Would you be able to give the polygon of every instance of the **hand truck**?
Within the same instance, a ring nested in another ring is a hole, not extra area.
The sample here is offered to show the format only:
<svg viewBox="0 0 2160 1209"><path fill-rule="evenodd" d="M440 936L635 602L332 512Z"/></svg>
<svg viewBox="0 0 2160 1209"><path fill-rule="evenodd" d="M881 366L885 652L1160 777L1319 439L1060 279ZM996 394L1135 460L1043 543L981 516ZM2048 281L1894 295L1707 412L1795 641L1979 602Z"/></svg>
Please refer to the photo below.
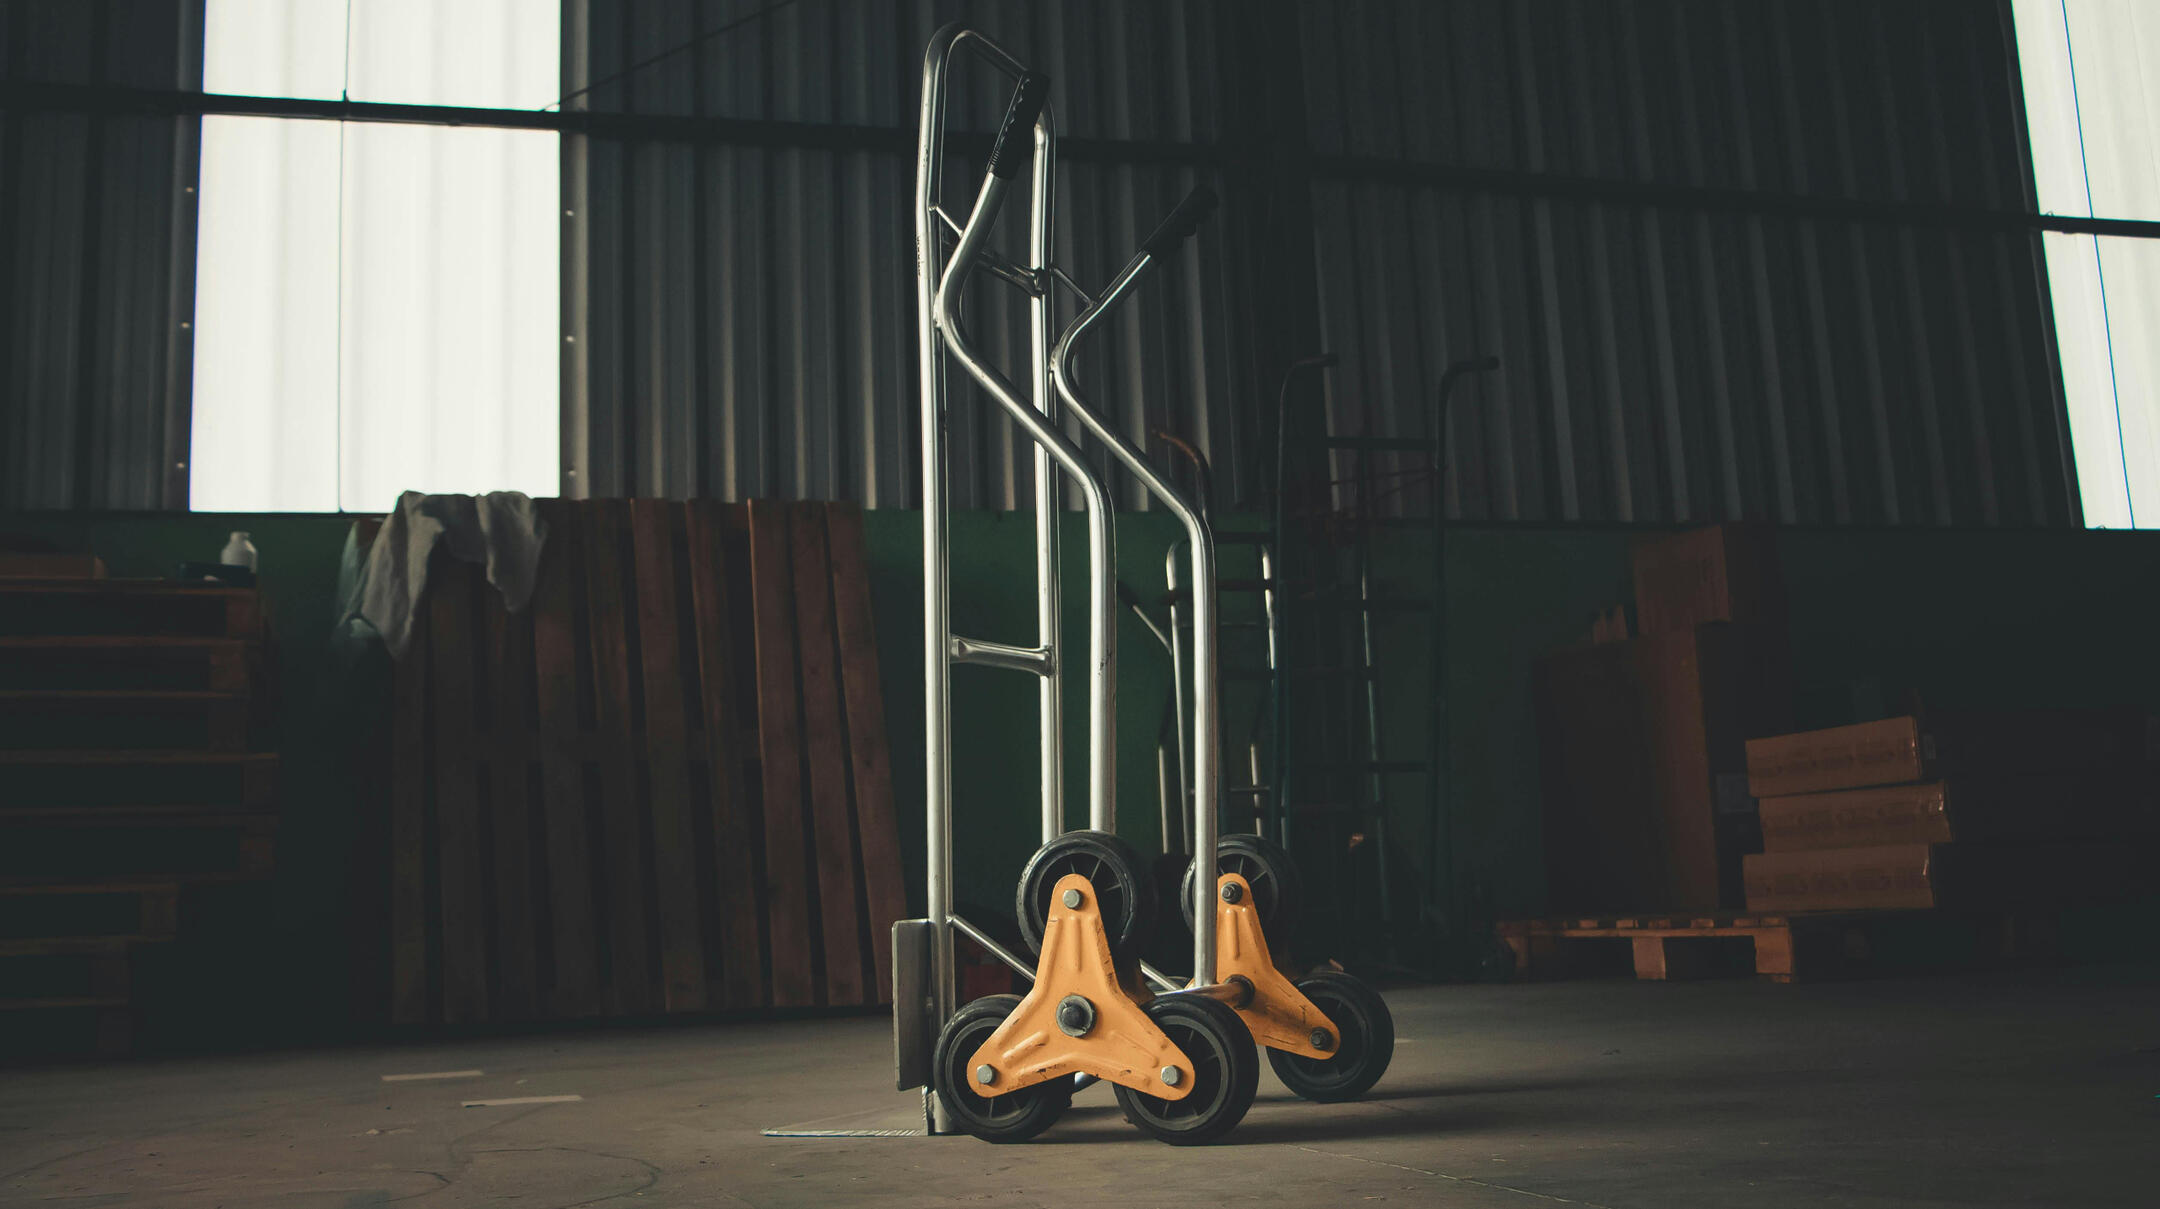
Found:
<svg viewBox="0 0 2160 1209"><path fill-rule="evenodd" d="M931 1133L965 1132L992 1142L1025 1141L1053 1124L1081 1086L1106 1080L1134 1125L1173 1145L1214 1141L1242 1120L1257 1090L1256 1038L1291 1089L1316 1101L1354 1098L1380 1077L1393 1050L1393 1025L1377 993L1332 970L1295 984L1277 969L1268 944L1288 922L1290 863L1280 849L1249 835L1220 855L1214 879L1188 869L1181 898L1193 935L1193 974L1181 984L1139 961L1157 913L1154 887L1135 851L1114 834L1115 615L1112 517L1107 489L1061 421L1069 415L1175 515L1186 531L1192 575L1192 841L1195 852L1217 852L1220 773L1215 548L1205 517L1089 405L1074 378L1073 350L1216 206L1213 191L1199 187L1168 216L1098 297L1050 262L1056 142L1046 80L981 33L951 24L934 35L925 54L915 197L923 489L927 872L927 918L894 924L895 1059L901 1090L923 1087ZM1039 679L1042 846L1023 870L1015 898L1020 932L1038 959L1032 966L953 911L949 673L953 663L974 663L1032 674ZM953 359L1035 444L1037 643L1027 646L957 636L950 631L945 368ZM1054 467L1078 486L1088 523L1088 830L1064 831L1056 508ZM959 222L941 206L949 62L962 49L1016 82L971 211ZM1016 286L1030 298L1031 337L1026 392L971 341L960 307L964 289L978 270ZM955 1004L954 934L966 936L1035 981L1031 993ZM990 248L988 238L1024 165L1030 170L1030 264L1017 266ZM1054 289L1073 293L1081 310L1060 332L1053 327Z"/></svg>

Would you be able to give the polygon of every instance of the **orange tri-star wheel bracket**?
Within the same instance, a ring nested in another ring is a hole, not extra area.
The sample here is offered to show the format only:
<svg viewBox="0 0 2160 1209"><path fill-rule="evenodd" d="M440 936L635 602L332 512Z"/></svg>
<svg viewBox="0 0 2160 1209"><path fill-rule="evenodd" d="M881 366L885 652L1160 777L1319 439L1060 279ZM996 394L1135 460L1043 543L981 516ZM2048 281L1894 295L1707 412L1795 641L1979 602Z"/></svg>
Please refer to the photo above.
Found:
<svg viewBox="0 0 2160 1209"><path fill-rule="evenodd" d="M1080 874L1068 874L1057 882L1044 929L1034 988L968 1061L969 1086L979 1097L994 1097L1063 1077L1084 1073L1168 1101L1188 1096L1194 1075L1190 1061L1145 1013L1132 988L1119 976L1091 882Z"/></svg>
<svg viewBox="0 0 2160 1209"><path fill-rule="evenodd" d="M1310 1001L1275 965L1263 932L1250 885L1239 873L1225 873L1219 877L1216 899L1218 976L1225 984L1244 984L1251 989L1231 1004L1258 1042L1267 1048L1323 1060L1334 1057L1342 1036L1335 1022Z"/></svg>

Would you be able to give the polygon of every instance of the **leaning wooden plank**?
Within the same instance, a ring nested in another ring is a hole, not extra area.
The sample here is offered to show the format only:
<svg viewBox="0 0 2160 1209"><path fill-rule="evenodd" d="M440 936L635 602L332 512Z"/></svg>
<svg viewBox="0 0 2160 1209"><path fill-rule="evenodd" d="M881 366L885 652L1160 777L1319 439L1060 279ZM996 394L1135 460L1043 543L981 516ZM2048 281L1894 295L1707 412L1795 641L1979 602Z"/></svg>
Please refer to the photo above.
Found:
<svg viewBox="0 0 2160 1209"><path fill-rule="evenodd" d="M443 1020L450 1024L488 1019L486 928L487 921L475 739L474 595L481 582L472 567L438 556L431 571L427 592L431 654L431 677L442 978Z"/></svg>
<svg viewBox="0 0 2160 1209"><path fill-rule="evenodd" d="M498 978L495 1017L520 1021L538 1015L537 960L537 921L532 870L532 835L528 763L529 711L534 700L531 613L509 614L498 591L483 586L481 606L488 658L485 685L489 729L487 782L494 861L494 913Z"/></svg>
<svg viewBox="0 0 2160 1209"><path fill-rule="evenodd" d="M891 1000L891 923L906 914L906 898L899 858L899 842L875 630L875 615L869 589L868 564L861 510L855 504L831 504L828 513L832 582L859 847L875 973L874 992L878 1002Z"/></svg>
<svg viewBox="0 0 2160 1209"><path fill-rule="evenodd" d="M574 581L581 572L582 510L558 504L545 513L551 529L541 557L532 609L535 658L535 700L539 714L548 902L550 907L554 976L547 1007L550 1015L577 1017L598 1013L601 977L598 958L592 852L587 819L583 758L572 750L581 733L578 704L577 652L574 619Z"/></svg>
<svg viewBox="0 0 2160 1209"><path fill-rule="evenodd" d="M592 678L595 689L595 721L602 748L600 763L602 849L605 873L601 898L608 929L611 974L608 1007L615 1014L640 1014L659 1007L652 967L644 857L646 831L636 806L634 745L629 678L628 619L623 577L626 555L627 509L621 500L596 500L585 503L589 523L583 550Z"/></svg>
<svg viewBox="0 0 2160 1209"><path fill-rule="evenodd" d="M745 783L740 739L742 732L735 696L741 673L735 654L735 635L728 595L730 512L740 513L742 506L695 500L688 505L686 533L709 785L721 1005L731 1009L763 1006L765 1000L763 940L759 924L757 882L759 834Z"/></svg>
<svg viewBox="0 0 2160 1209"><path fill-rule="evenodd" d="M772 969L772 1003L776 1006L809 1006L816 1002L811 914L811 873L806 850L794 611L786 504L754 500L749 505L750 553L759 712L758 720L766 865L765 874Z"/></svg>
<svg viewBox="0 0 2160 1209"><path fill-rule="evenodd" d="M858 858L848 799L847 737L842 722L824 507L816 502L791 505L789 525L793 568L803 721L802 740L806 757L824 959L826 1004L855 1005L866 1002L860 897L855 876Z"/></svg>
<svg viewBox="0 0 2160 1209"><path fill-rule="evenodd" d="M698 847L689 807L687 721L685 715L685 682L671 516L680 506L667 501L635 500L630 503L644 715L644 753L648 771L655 899L659 926L663 1011L701 1011L706 1005L704 957L697 879Z"/></svg>
<svg viewBox="0 0 2160 1209"><path fill-rule="evenodd" d="M424 1023L429 1018L426 851L434 844L426 826L426 802L431 774L428 763L430 637L423 624L392 673L391 757L389 838L390 1018L394 1024Z"/></svg>

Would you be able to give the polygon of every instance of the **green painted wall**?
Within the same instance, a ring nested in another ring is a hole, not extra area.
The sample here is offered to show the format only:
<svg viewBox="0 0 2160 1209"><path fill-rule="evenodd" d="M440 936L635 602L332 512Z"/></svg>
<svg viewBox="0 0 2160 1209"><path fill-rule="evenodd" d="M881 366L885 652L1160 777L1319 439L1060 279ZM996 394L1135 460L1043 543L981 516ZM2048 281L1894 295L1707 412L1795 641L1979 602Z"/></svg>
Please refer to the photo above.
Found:
<svg viewBox="0 0 2160 1209"><path fill-rule="evenodd" d="M184 558L211 558L234 527L253 533L283 668L284 824L275 883L210 894L202 910L257 930L244 950L177 945L143 976L186 1001L167 1014L161 1041L180 1047L341 1035L374 993L352 977L354 949L374 944L381 926L366 907L377 872L363 825L380 810L353 764L380 709L381 677L341 671L329 652L337 569L350 518L314 515L0 514L0 533L100 552L116 576L165 574ZM1974 704L2160 703L2160 634L2150 615L2160 591L2160 534L1787 530L1779 540L1790 596L1802 723L1830 725L1879 710L1905 688ZM1467 900L1496 917L1537 912L1543 903L1537 738L1529 696L1531 666L1539 656L1583 636L1599 608L1627 599L1630 531L1618 528L1457 528L1447 534L1447 800L1453 811L1454 873ZM1009 912L1012 883L1037 838L1034 686L1024 675L963 667L954 673L957 894L964 908L995 923ZM919 906L922 797L919 514L877 510L866 518L905 860ZM1027 514L973 513L953 517L953 621L963 634L1017 642L1033 639L1032 522ZM1145 628L1120 612L1119 829L1146 853L1159 845L1153 750L1168 682L1167 662ZM1390 755L1420 755L1430 732L1423 623L1395 619L1375 635L1403 674L1383 680L1382 713ZM1174 526L1163 514L1134 514L1118 520L1118 576L1145 595L1158 591ZM1391 817L1397 899L1415 905L1424 887L1430 829L1420 802ZM1381 591L1418 592L1431 583L1429 534L1384 534L1376 557ZM1083 822L1084 678L1068 681L1068 820ZM1075 643L1083 613L1079 519L1068 517L1066 623ZM1250 690L1231 691L1225 733L1242 734L1258 701ZM1252 567L1226 561L1225 574L1251 575ZM1254 663L1249 645L1226 660Z"/></svg>

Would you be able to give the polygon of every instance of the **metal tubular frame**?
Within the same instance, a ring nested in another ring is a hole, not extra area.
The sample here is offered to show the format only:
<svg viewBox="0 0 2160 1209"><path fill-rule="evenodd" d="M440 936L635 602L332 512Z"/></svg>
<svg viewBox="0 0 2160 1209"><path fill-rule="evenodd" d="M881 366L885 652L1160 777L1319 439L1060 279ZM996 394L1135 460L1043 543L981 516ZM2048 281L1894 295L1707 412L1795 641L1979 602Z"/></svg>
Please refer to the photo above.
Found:
<svg viewBox="0 0 2160 1209"><path fill-rule="evenodd" d="M1060 423L1066 410L1182 521L1191 546L1194 593L1194 697L1196 740L1192 816L1194 851L1213 852L1220 790L1213 541L1204 516L1149 465L1143 453L1102 421L1078 392L1071 363L1074 347L1152 266L1161 231L1098 298L1089 298L1064 270L1050 264L1056 139L1052 111L1046 102L1034 118L1030 192L1030 266L1015 269L985 244L1012 182L994 171L987 173L966 223L956 225L941 207L946 100L952 51L965 48L1016 81L1029 78L1025 65L980 33L950 24L933 36L925 54L915 204L924 559L924 636L926 740L927 911L931 929L931 1004L939 1022L955 1010L954 932L987 944L985 933L952 912L950 668L958 661L1027 672L1039 678L1042 831L1045 843L1064 832L1061 676L1068 663L1059 650L1057 468L1080 488L1088 524L1089 652L1088 802L1090 827L1114 832L1115 611L1112 515L1105 485ZM951 631L945 361L949 354L1035 444L1037 639L1032 647L960 637ZM978 267L1030 294L1030 398L972 344L962 319L961 294ZM1195 878L1194 989L1215 984L1213 879ZM1061 283L1082 300L1084 309L1054 341L1051 289ZM1024 968L1012 954L987 945L1006 964ZM959 238L948 258L943 242L954 228Z"/></svg>
<svg viewBox="0 0 2160 1209"><path fill-rule="evenodd" d="M953 25L937 31L922 59L922 109L916 144L916 325L922 432L922 694L927 830L924 907L931 923L931 1013L940 1022L954 1014L953 929L979 932L953 913L953 662L1018 667L1040 677L1041 830L1046 843L1064 830L1062 662L1058 655L1058 601L1056 597L1056 483L1047 471L1052 457L1077 479L1089 512L1089 575L1098 586L1110 575L1108 494L1062 433L1049 426L1057 403L1046 372L1032 375L1032 407L1021 403L1013 386L966 348L966 332L955 330L958 303L945 292L949 278L943 240L949 220L941 209L948 60L956 47L965 47L1015 79L1027 68L983 35ZM950 531L946 514L946 352L949 343L967 371L1038 440L1035 473L1037 645L1031 650L955 636L950 605ZM1107 773L1110 756L1110 612L1099 608L1091 618L1089 774ZM1056 133L1048 105L1035 120L1031 254L1048 250ZM1030 291L1031 344L1050 344L1050 301L1041 287ZM1005 181L986 176L975 213L996 212ZM979 253L987 225L978 225L971 245L964 226L952 261ZM1091 814L1105 811L1106 778L1091 782Z"/></svg>
<svg viewBox="0 0 2160 1209"><path fill-rule="evenodd" d="M1218 843L1218 806L1221 795L1219 677L1216 556L1212 532L1204 514L1181 494L1148 462L1144 452L1109 427L1078 393L1072 363L1075 346L1151 267L1155 257L1143 250L1129 262L1109 287L1070 324L1051 355L1051 376L1059 394L1086 431L1104 443L1125 468L1181 522L1191 546L1192 596L1192 694L1195 720L1191 758L1194 792L1191 841L1196 860L1211 862ZM1194 912L1193 985L1202 988L1216 983L1213 878L1193 878Z"/></svg>
<svg viewBox="0 0 2160 1209"><path fill-rule="evenodd" d="M1167 632L1137 609L1133 610L1165 646L1172 669L1172 715L1178 776L1177 799L1183 804L1189 791L1186 729L1182 624L1177 601L1180 587L1178 568L1180 550L1190 539L1181 537L1165 550L1165 579L1169 594ZM1259 572L1262 619L1270 697L1278 690L1280 632L1273 534L1255 547ZM1248 743L1248 791L1253 795L1255 834L1268 835L1267 821L1272 815L1276 788L1263 779L1260 735L1274 721L1271 703L1256 715ZM1211 520L1212 470L1206 455L1186 440L1165 428L1155 427L1151 434L1190 463L1199 510L1203 520ZM1167 846L1170 829L1166 810L1163 832ZM1158 765L1169 758L1158 744Z"/></svg>

